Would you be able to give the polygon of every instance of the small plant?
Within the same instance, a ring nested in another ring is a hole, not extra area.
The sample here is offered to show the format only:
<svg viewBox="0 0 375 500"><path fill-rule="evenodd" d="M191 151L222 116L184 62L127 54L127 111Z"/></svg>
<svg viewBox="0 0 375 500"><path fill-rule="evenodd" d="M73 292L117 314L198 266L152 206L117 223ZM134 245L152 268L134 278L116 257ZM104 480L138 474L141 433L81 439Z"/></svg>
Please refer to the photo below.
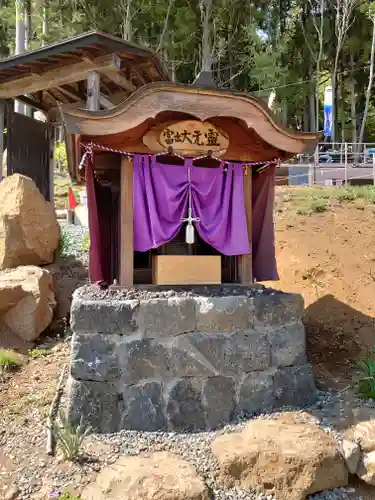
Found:
<svg viewBox="0 0 375 500"><path fill-rule="evenodd" d="M87 233L83 236L82 241L81 252L87 253L89 250L89 234Z"/></svg>
<svg viewBox="0 0 375 500"><path fill-rule="evenodd" d="M57 498L60 500L82 500L82 498L80 495L78 496L71 493L67 491L63 492L59 490L56 490L50 494L49 497L52 498Z"/></svg>
<svg viewBox="0 0 375 500"><path fill-rule="evenodd" d="M59 244L58 250L58 254L61 256L67 255L69 252L69 248L70 244L69 237L67 233L63 231L61 231L60 239Z"/></svg>
<svg viewBox="0 0 375 500"><path fill-rule="evenodd" d="M0 349L0 371L9 371L18 369L22 364L22 359L20 355L14 351L9 349Z"/></svg>
<svg viewBox="0 0 375 500"><path fill-rule="evenodd" d="M33 359L39 359L39 358L47 356L49 353L50 352L46 349L38 348L33 348L35 349L30 349L28 352L28 356Z"/></svg>
<svg viewBox="0 0 375 500"><path fill-rule="evenodd" d="M83 418L81 418L80 424L77 426L70 424L63 410L60 410L59 415L61 426L55 425L53 431L56 441L60 445L63 455L66 460L73 461L79 457L83 442L87 435L91 431L90 427L85 428L83 424Z"/></svg>
<svg viewBox="0 0 375 500"><path fill-rule="evenodd" d="M358 365L361 375L359 382L358 388L359 392L364 398L371 399L375 399L375 348L373 347L368 349L368 350L360 360L359 359Z"/></svg>

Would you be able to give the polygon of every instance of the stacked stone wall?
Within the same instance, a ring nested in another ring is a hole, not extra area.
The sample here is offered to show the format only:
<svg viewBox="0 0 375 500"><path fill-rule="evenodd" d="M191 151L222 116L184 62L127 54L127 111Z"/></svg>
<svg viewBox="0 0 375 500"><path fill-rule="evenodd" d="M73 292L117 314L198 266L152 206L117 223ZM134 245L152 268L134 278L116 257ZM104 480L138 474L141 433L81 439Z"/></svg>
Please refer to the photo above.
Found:
<svg viewBox="0 0 375 500"><path fill-rule="evenodd" d="M306 359L305 331L302 321L304 307L302 297L298 295L249 289L243 294L220 296L181 295L134 300L108 299L94 300L77 291L74 298L70 317L73 331L68 399L69 419L77 423L82 415L95 431L113 432L123 429L152 431L159 430L188 430L213 429L231 420L235 415L259 413L284 406L299 406L310 403L316 398L316 392L312 371Z"/></svg>

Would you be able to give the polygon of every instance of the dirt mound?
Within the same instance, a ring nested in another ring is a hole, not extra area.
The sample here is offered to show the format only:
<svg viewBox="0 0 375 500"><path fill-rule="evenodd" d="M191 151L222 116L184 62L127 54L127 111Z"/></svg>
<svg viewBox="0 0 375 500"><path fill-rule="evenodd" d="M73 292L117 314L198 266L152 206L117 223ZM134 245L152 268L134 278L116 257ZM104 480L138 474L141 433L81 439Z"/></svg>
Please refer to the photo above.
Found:
<svg viewBox="0 0 375 500"><path fill-rule="evenodd" d="M346 190L330 189L283 188L279 187L276 196L276 239L277 257L280 281L269 285L282 290L299 292L304 296L306 307L305 319L310 357L314 364L317 376L321 383L328 382L348 383L353 374L353 366L364 346L375 345L375 235L374 227L375 209L373 198L375 191L371 188Z"/></svg>

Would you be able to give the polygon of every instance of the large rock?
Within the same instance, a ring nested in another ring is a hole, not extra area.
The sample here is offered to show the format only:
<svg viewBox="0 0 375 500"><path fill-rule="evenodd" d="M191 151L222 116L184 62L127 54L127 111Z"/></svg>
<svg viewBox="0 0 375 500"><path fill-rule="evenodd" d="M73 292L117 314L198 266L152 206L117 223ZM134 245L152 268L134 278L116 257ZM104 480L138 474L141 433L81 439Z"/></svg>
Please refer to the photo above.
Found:
<svg viewBox="0 0 375 500"><path fill-rule="evenodd" d="M73 293L77 288L88 282L88 270L82 263L73 257L61 257L52 264L45 266L45 267L51 275L56 296L57 306L54 313L55 319L60 319L68 317L70 313Z"/></svg>
<svg viewBox="0 0 375 500"><path fill-rule="evenodd" d="M345 434L345 438L348 440L351 440L359 444L363 452L368 453L375 452L375 419L371 419L369 420L360 422L348 429Z"/></svg>
<svg viewBox="0 0 375 500"><path fill-rule="evenodd" d="M348 485L348 473L343 459L332 436L320 429L315 423L301 423L299 414L288 413L276 420L255 420L249 423L241 433L222 435L212 443L212 450L219 463L220 470L219 481L226 487L240 486L244 489L261 489L267 494L273 494L279 500L303 500L308 495L320 491Z"/></svg>
<svg viewBox="0 0 375 500"><path fill-rule="evenodd" d="M211 497L207 487L191 465L179 456L166 452L160 452L147 455L131 457L122 457L113 465L104 469L98 476L96 482L90 485L84 490L82 495L84 500L154 500L158 499L169 500L209 500Z"/></svg>
<svg viewBox="0 0 375 500"><path fill-rule="evenodd" d="M32 180L20 174L14 174L3 180L0 184L0 269L12 268L24 265L39 265L53 262L54 253L59 244L60 230L53 208L44 198Z"/></svg>
<svg viewBox="0 0 375 500"><path fill-rule="evenodd" d="M52 320L54 307L56 306L51 277L47 271L34 266L25 266L14 269L10 269L0 272L0 335L9 335L9 331L26 341L33 341L49 326Z"/></svg>

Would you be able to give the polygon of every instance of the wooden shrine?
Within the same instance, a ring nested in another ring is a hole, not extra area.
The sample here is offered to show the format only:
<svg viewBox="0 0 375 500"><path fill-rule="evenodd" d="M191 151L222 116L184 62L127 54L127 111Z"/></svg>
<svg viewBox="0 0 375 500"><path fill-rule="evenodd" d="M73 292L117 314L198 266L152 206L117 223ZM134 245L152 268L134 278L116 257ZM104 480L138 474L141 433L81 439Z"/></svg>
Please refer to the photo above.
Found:
<svg viewBox="0 0 375 500"><path fill-rule="evenodd" d="M96 182L106 188L106 201L98 201L98 218L102 217L101 228L107 232L107 237L102 236L101 247L106 246L109 282L117 281L122 286L157 284L171 285L232 283L251 284L254 278L252 252L241 255L224 255L198 236L192 245L185 242L183 229L172 241L145 252L134 251L134 226L135 216L133 204L134 186L134 164L132 155L148 155L158 162L170 165L180 165L189 158L193 167L206 169L217 168L228 162L240 162L243 167L243 201L250 247L256 244L253 240L253 182L265 169L298 154L314 149L321 134L298 133L280 126L271 115L268 109L261 101L239 93L194 85L186 86L165 82L154 82L141 87L118 106L106 110L86 111L63 103L60 108L67 132L79 138L83 151L93 151L93 170ZM87 171L80 170L77 163L75 175L82 182L87 181Z"/></svg>

